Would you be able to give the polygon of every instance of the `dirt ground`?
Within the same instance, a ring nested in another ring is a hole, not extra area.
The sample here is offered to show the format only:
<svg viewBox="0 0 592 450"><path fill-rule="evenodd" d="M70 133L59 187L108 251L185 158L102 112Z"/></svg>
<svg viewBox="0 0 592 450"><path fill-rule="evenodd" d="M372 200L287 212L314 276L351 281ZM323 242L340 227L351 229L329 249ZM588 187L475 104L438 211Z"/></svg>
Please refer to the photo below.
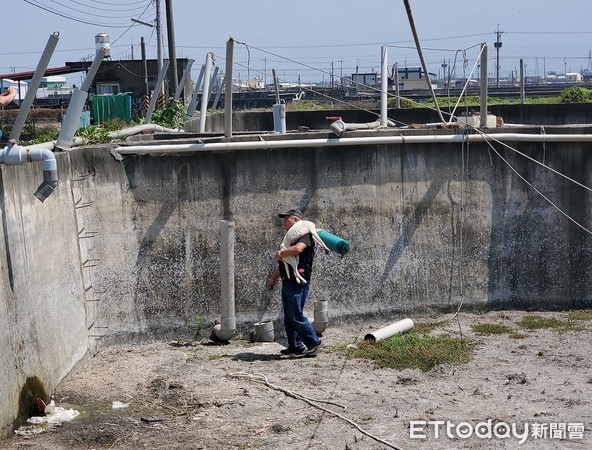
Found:
<svg viewBox="0 0 592 450"><path fill-rule="evenodd" d="M226 345L207 345L199 340L179 347L166 342L110 347L76 368L56 389L57 405L81 411L78 417L30 438L17 436L0 442L2 449L338 449L355 450L393 448L413 449L566 448L592 448L591 410L592 378L592 323L582 321L583 331L560 332L550 329L523 331L517 324L524 312L507 311L482 314L460 313L460 324L451 322L438 332L462 335L479 342L473 357L468 364L439 366L430 371L379 369L368 361L346 358L338 348L361 341L366 333L386 325L381 323L328 328L323 337L325 346L315 358L279 357L283 342L255 343L238 340ZM526 335L524 339L510 339L507 334L479 336L470 329L474 323L503 323ZM518 434L529 425L524 444L503 425L516 424ZM412 421L445 421L444 425L423 426ZM434 318L413 318L416 323L451 318L447 316ZM479 426L481 438L467 431L467 426ZM113 401L129 404L126 408L113 409ZM536 313L565 319L565 313ZM315 399L333 403L315 403Z"/></svg>

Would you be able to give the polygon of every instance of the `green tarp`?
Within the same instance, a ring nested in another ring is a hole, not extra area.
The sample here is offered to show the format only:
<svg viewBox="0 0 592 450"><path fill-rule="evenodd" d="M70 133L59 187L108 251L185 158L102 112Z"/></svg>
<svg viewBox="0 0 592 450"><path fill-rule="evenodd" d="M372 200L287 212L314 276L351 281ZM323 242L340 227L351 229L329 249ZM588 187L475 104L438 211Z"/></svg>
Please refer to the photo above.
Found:
<svg viewBox="0 0 592 450"><path fill-rule="evenodd" d="M94 95L92 99L92 108L94 120L94 123L100 123L117 118L126 121L131 120L131 96L128 94L119 94L115 95Z"/></svg>

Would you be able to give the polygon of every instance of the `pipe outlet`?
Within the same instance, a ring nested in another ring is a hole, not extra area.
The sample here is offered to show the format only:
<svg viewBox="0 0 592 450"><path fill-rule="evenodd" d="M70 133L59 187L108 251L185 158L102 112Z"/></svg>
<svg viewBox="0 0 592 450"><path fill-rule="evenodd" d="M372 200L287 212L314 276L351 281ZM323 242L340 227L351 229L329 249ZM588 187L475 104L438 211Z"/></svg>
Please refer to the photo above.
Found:
<svg viewBox="0 0 592 450"><path fill-rule="evenodd" d="M37 161L42 161L42 167L44 180L34 193L35 197L42 202L50 195L54 192L58 182L57 167L57 162L53 153L50 149L38 146L26 148L16 145L16 141L11 140L8 146L4 148L0 156L0 162L9 165L21 165L28 162Z"/></svg>
<svg viewBox="0 0 592 450"><path fill-rule="evenodd" d="M413 328L414 324L412 320L407 318L388 325L373 332L365 335L364 340L367 341L372 341L376 342L390 337L398 333L402 333L409 330Z"/></svg>

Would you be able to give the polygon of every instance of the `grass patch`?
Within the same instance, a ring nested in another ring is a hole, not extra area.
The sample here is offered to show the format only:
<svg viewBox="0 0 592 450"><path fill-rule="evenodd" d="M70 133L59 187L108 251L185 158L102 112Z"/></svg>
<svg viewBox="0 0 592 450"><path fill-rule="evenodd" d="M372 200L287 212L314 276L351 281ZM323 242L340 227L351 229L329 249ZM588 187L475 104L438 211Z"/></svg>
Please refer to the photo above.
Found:
<svg viewBox="0 0 592 450"><path fill-rule="evenodd" d="M430 334L434 329L441 328L448 324L448 321L430 321L432 322L415 323L413 329L416 334L420 334L425 335Z"/></svg>
<svg viewBox="0 0 592 450"><path fill-rule="evenodd" d="M515 332L508 335L510 336L507 336L511 339L525 339L526 337L526 335L522 333L519 333Z"/></svg>
<svg viewBox="0 0 592 450"><path fill-rule="evenodd" d="M570 321L558 319L553 317L545 317L538 315L529 314L524 316L517 324L523 328L531 330L542 329L554 329L561 332L568 331L580 331L583 329L575 325Z"/></svg>
<svg viewBox="0 0 592 450"><path fill-rule="evenodd" d="M570 320L574 321L572 320L588 321L592 320L592 309L585 309L583 310L573 310L568 312L567 319Z"/></svg>
<svg viewBox="0 0 592 450"><path fill-rule="evenodd" d="M489 335L494 334L498 335L512 332L511 328L507 326L502 324L486 323L480 323L478 324L472 325L472 329L477 333L483 335Z"/></svg>
<svg viewBox="0 0 592 450"><path fill-rule="evenodd" d="M368 341L361 342L358 347L349 351L347 356L358 358L370 359L379 367L391 368L400 370L408 368L417 368L425 372L436 366L447 363L456 363L460 364L468 362L474 348L474 343L470 341L445 335L433 336L419 336L414 332L395 335L388 339L376 343Z"/></svg>

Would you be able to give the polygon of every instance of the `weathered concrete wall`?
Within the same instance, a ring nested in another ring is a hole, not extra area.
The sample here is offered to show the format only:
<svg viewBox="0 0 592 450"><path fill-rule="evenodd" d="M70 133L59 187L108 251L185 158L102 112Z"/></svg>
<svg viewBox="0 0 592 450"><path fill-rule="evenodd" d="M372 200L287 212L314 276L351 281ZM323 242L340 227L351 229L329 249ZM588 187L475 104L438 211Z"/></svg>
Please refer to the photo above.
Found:
<svg viewBox="0 0 592 450"><path fill-rule="evenodd" d="M311 298L329 300L331 322L380 313L388 321L416 312L455 309L461 300L467 308L568 308L592 303L592 237L567 219L515 174L486 144L414 144L224 152L158 156L128 156L119 161L105 148L78 149L58 156L61 185L42 205L31 194L42 178L39 166L2 167L1 296L0 332L2 377L0 417L1 433L8 433L17 411L19 391L28 377L39 376L49 392L86 352L115 342L159 336L193 336L200 325L220 318L219 224L225 218L236 222L236 312L241 332L258 320L279 318L279 292L265 292L264 279L276 264L272 256L283 235L277 212L298 205L317 225L351 240L353 250L344 258L319 254L316 261ZM531 183L581 225L591 228L592 195L584 189L496 144L495 150ZM584 184L592 186L592 154L589 144L521 144L515 144L520 150Z"/></svg>
<svg viewBox="0 0 592 450"><path fill-rule="evenodd" d="M9 433L19 411L19 396L28 379L36 377L42 384L41 388L50 393L56 385L86 353L88 346L88 334L85 325L85 310L75 215L72 199L69 164L64 164L65 158L59 158L60 188L44 203L39 202L32 194L43 179L40 163L16 167L1 167L0 207L2 216L0 247L0 348L0 399L0 434Z"/></svg>

